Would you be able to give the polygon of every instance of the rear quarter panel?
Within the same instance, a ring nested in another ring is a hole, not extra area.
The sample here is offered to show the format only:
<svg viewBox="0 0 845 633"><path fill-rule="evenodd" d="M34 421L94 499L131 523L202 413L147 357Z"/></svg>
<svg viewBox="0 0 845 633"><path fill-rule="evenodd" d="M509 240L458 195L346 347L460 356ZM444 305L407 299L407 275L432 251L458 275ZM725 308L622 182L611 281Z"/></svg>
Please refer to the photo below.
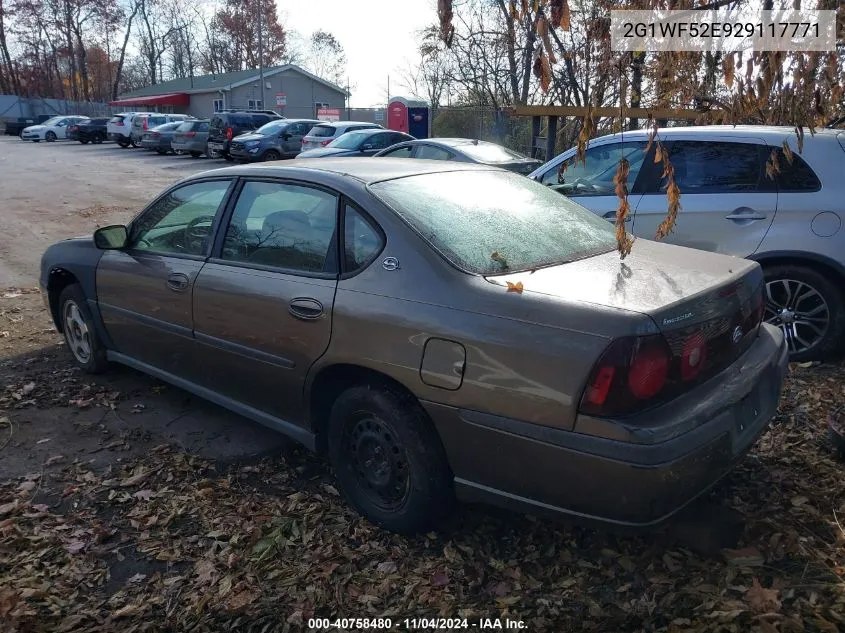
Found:
<svg viewBox="0 0 845 633"><path fill-rule="evenodd" d="M813 192L779 192L775 219L757 252L757 257L765 257L767 253L810 253L820 259L836 262L841 266L845 265L845 151L839 144L834 134L821 133L813 137L806 135L801 156L816 174L821 182L821 190ZM789 138L793 150L796 146L794 138Z"/></svg>

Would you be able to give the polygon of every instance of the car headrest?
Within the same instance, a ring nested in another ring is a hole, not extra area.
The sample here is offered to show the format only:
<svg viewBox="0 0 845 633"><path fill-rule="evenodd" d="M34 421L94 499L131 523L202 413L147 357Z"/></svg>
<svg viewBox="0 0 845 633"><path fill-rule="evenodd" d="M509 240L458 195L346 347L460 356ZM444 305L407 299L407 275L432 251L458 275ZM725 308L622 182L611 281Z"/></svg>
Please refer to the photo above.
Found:
<svg viewBox="0 0 845 633"><path fill-rule="evenodd" d="M284 210L271 213L265 217L262 226L262 237L266 245L284 245L303 240L308 241L312 236L312 228L306 214L299 210Z"/></svg>

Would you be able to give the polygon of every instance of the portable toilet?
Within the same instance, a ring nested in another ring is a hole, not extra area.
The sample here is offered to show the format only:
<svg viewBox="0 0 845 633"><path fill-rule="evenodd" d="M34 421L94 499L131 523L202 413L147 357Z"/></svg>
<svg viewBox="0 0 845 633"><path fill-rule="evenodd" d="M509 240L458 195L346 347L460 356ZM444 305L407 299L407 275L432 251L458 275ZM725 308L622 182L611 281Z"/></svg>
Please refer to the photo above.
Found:
<svg viewBox="0 0 845 633"><path fill-rule="evenodd" d="M402 97L392 97L388 105L387 112L387 127L392 130L407 133L419 139L429 138L430 123L429 108L426 102L406 99Z"/></svg>

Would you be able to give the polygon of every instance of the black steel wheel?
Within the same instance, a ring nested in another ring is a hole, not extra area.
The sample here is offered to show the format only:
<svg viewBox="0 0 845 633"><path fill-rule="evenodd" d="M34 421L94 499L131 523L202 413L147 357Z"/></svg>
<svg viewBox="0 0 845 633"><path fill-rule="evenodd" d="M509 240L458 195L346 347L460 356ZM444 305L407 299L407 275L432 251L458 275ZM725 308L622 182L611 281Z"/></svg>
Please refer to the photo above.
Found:
<svg viewBox="0 0 845 633"><path fill-rule="evenodd" d="M402 533L413 533L433 527L451 508L453 496L451 471L441 442L428 416L414 397L393 386L370 384L353 387L343 392L333 404L330 415L328 434L330 457L341 489L352 506L367 519L390 530Z"/></svg>

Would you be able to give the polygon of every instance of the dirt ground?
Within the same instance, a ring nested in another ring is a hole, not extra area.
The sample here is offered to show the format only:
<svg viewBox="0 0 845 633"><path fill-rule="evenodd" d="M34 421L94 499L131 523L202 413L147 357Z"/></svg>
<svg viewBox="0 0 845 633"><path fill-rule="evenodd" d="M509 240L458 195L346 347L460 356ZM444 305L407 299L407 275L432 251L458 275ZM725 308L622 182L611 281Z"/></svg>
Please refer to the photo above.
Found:
<svg viewBox="0 0 845 633"><path fill-rule="evenodd" d="M613 534L482 508L460 506L442 530L410 539L386 533L357 516L341 501L326 463L262 427L131 370L119 368L96 378L78 372L53 328L35 286L41 252L52 241L130 217L154 194L179 177L223 162L153 155L110 145L31 144L0 137L0 417L0 632L5 633L66 632L217 631L384 630L386 617L394 630L431 630L436 623L412 618L458 618L450 629L515 629L532 632L595 631L807 633L845 631L845 466L836 459L826 438L827 417L845 415L845 367L841 364L792 366L777 416L750 454L709 496L664 528L637 535ZM384 618L380 621L309 626L311 618Z"/></svg>

